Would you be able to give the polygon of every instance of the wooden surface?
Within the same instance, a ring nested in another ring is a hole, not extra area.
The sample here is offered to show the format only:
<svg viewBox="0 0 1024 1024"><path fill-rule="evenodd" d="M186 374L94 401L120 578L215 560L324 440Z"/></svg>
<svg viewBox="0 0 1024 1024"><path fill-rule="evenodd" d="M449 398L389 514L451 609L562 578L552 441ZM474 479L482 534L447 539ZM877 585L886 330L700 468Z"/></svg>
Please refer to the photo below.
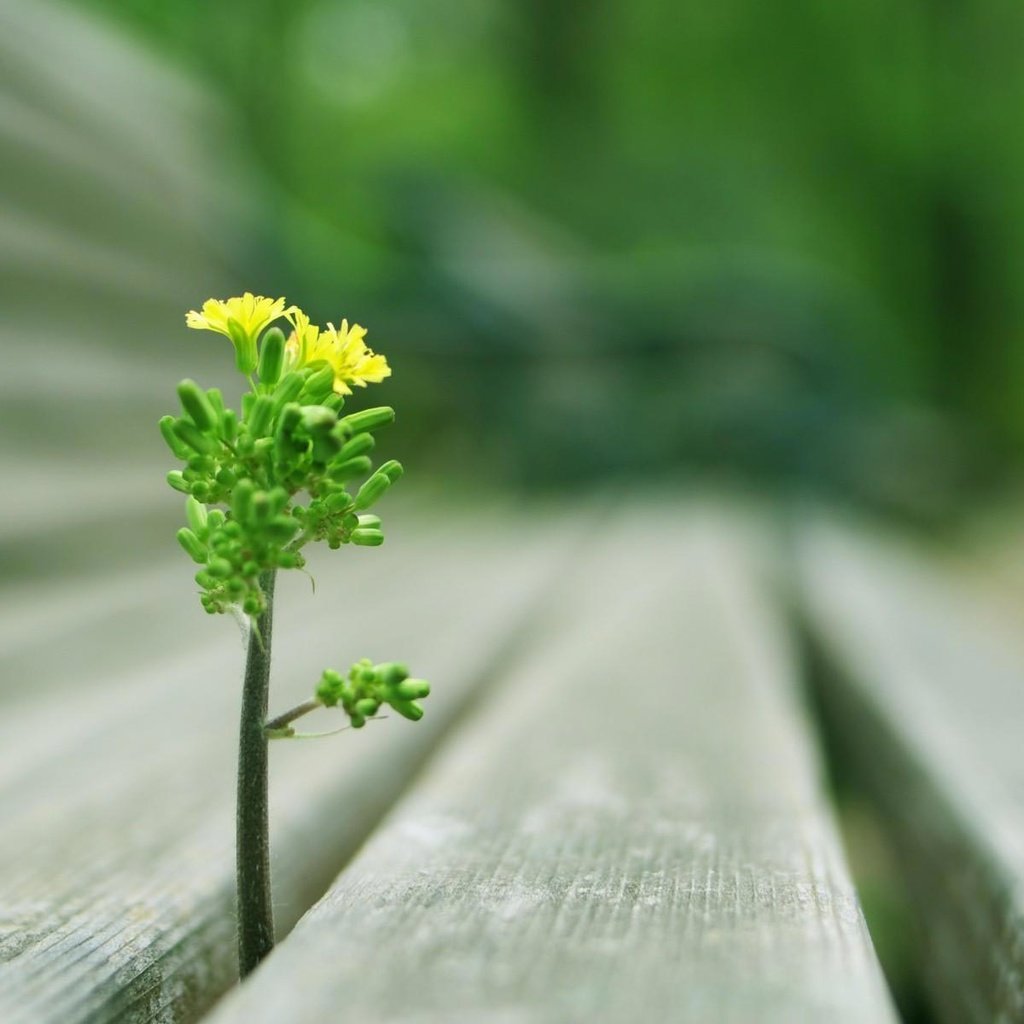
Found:
<svg viewBox="0 0 1024 1024"><path fill-rule="evenodd" d="M244 191L235 180L235 200L225 201L230 151L238 151L227 117L208 93L117 29L101 13L50 0L5 0L0 6L0 303L0 472L4 503L0 513L0 582L38 582L45 576L65 584L81 570L109 572L156 559L172 522L161 466L172 467L155 421L175 406L174 383L190 375L209 385L229 383L235 395L230 346L184 328L184 311L242 284L232 252L239 235L235 213Z"/></svg>
<svg viewBox="0 0 1024 1024"><path fill-rule="evenodd" d="M1024 658L1019 625L1008 618L1004 593L987 601L977 575L945 563L935 554L914 553L908 541L886 539L819 520L806 524L799 547L803 606L813 643L824 666L820 691L841 753L878 808L904 868L907 884L920 918L920 963L938 1018L948 1024L1006 1024L1024 1019Z"/></svg>
<svg viewBox="0 0 1024 1024"><path fill-rule="evenodd" d="M78 1021L174 1021L194 1019L234 978L233 869L233 778L243 645L231 620L203 616L191 588L184 555L172 565L79 585L51 609L46 586L34 607L22 602L6 636L0 670L4 744L0 773L0 1019L7 1024L73 1024ZM540 514L534 529L499 519L480 525L407 511L393 523L384 549L346 549L323 563L316 597L301 574L286 574L280 585L272 706L281 709L307 696L324 665L401 657L437 684L421 723L392 718L318 743L276 743L272 751L272 821L277 923L286 929L322 891L472 695L524 636L545 592L588 524L585 512L568 521ZM338 719L325 712L310 726L330 728Z"/></svg>
<svg viewBox="0 0 1024 1024"><path fill-rule="evenodd" d="M543 630L502 675L499 688L464 721L414 787L322 899L258 972L213 1012L214 1024L265 1022L521 1022L678 1021L708 1024L895 1021L821 790L819 763L798 698L793 653L742 531L717 515L670 507L658 512L627 511L591 544L546 607Z"/></svg>

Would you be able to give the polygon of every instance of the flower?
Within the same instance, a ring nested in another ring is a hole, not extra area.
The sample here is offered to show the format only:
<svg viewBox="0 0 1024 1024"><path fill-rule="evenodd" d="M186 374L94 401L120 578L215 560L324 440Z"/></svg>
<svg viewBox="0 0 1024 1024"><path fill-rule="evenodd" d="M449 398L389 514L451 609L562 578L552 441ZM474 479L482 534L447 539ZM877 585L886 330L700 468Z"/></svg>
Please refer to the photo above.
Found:
<svg viewBox="0 0 1024 1024"><path fill-rule="evenodd" d="M334 371L333 391L346 396L352 393L350 385L364 387L369 383L380 383L392 373L385 357L370 350L365 343L366 329L357 324L349 325L347 320L343 320L339 329L330 324L322 332L302 311L294 307L285 312L294 329L286 345L291 365L296 369L318 362L326 362Z"/></svg>
<svg viewBox="0 0 1024 1024"><path fill-rule="evenodd" d="M257 365L256 340L264 328L287 312L284 297L273 299L247 292L241 296L223 300L209 299L203 304L201 312L189 311L186 315L186 324L189 328L215 331L224 335L231 340L236 350L236 360L239 370L244 373L251 373Z"/></svg>
<svg viewBox="0 0 1024 1024"><path fill-rule="evenodd" d="M316 360L310 357L310 353L317 348L320 331L319 327L311 323L309 317L298 307L293 306L284 313L293 328L286 345L286 354L290 368L298 368L306 365ZM327 357L320 355L316 359L323 359Z"/></svg>

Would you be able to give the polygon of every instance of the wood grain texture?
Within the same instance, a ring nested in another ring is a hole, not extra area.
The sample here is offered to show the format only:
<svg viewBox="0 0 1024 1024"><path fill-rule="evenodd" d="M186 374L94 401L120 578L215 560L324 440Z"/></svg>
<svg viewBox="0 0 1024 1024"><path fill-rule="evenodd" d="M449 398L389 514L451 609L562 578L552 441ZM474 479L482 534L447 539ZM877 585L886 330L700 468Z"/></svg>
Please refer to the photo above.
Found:
<svg viewBox="0 0 1024 1024"><path fill-rule="evenodd" d="M325 896L259 970L213 1013L213 1023L354 1021L422 1024L665 1021L735 1024L890 1022L895 1020L820 788L818 760L795 689L794 664L784 628L759 581L742 530L721 524L720 516L673 509L625 513L563 583L540 637L503 676L499 689L460 729Z"/></svg>
<svg viewBox="0 0 1024 1024"><path fill-rule="evenodd" d="M48 641L67 656L49 660L46 677L5 680L3 755L0 766L0 1019L7 1024L73 1024L88 1021L168 1022L194 1019L234 979L233 866L233 787L242 648L230 621L204 618L205 632L197 630L187 562L182 558L176 594L169 574L141 575L138 602L151 618L122 614L128 580L102 584L110 614L89 613L90 589L80 589L77 602L97 643L117 648L124 627L136 648L152 636L150 652L103 673L97 656L88 673L76 671L74 648L52 633L23 641L19 662ZM278 925L287 929L323 890L474 692L520 636L587 521L583 514L572 524L537 512L534 529L504 519L481 524L420 514L410 543L396 520L382 550L345 550L324 563L315 598L301 574L284 574L279 585L272 706L279 710L307 696L322 667L365 657L403 658L436 684L423 721L414 725L396 717L319 743L275 743L271 753L272 839ZM312 728L338 724L326 710Z"/></svg>
<svg viewBox="0 0 1024 1024"><path fill-rule="evenodd" d="M904 870L909 892L920 919L920 963L938 1018L948 1024L1004 1024L1024 1020L1024 750L1024 653L1018 636L1007 631L1002 608L988 605L976 574L963 575L934 554L915 553L910 545L818 519L806 524L799 547L803 605L811 638L827 670L819 689L841 752L878 806Z"/></svg>

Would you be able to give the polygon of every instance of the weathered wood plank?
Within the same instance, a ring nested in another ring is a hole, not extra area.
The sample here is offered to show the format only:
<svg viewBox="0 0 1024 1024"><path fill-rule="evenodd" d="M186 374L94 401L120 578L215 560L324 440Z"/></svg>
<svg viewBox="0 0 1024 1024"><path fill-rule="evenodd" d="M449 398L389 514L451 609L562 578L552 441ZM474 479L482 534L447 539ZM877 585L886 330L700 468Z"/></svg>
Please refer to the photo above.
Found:
<svg viewBox="0 0 1024 1024"><path fill-rule="evenodd" d="M139 589L140 603L152 602L155 644L148 662L120 667L109 676L76 676L75 647L64 647L63 678L19 680L39 693L7 705L0 776L0 1018L6 1022L175 1021L195 1018L233 979L233 766L242 649L223 620L196 641L187 565L181 564L180 594ZM507 649L527 622L584 524L554 520L538 511L534 528L506 520L479 526L461 519L422 516L416 543L407 542L397 524L385 549L344 553L342 573L324 572L314 600L301 576L280 581L273 704L282 708L305 697L323 665L360 657L404 657L437 684L424 720L414 726L396 719L318 743L276 744L272 760L273 835L278 924L285 929L316 898ZM114 588L108 617L98 616L93 633L116 646L124 596ZM184 627L168 657L168 624ZM56 677L61 668L51 661L46 672Z"/></svg>
<svg viewBox="0 0 1024 1024"><path fill-rule="evenodd" d="M795 665L783 627L755 575L741 532L707 515L631 511L604 534L556 594L544 634L504 676L499 690L463 724L420 781L269 961L212 1015L214 1024L290 1021L542 1022L671 1021L725 1024L895 1021L820 787L818 761L795 690Z"/></svg>
<svg viewBox="0 0 1024 1024"><path fill-rule="evenodd" d="M1020 754L1024 718L1024 651L986 600L976 575L964 575L935 555L915 552L908 541L894 541L820 520L806 525L798 549L802 580L802 602L811 639L828 672L819 689L840 750L879 808L905 872L908 890L922 923L920 963L938 1018L950 1024L1007 1024L1024 1019L1024 761Z"/></svg>

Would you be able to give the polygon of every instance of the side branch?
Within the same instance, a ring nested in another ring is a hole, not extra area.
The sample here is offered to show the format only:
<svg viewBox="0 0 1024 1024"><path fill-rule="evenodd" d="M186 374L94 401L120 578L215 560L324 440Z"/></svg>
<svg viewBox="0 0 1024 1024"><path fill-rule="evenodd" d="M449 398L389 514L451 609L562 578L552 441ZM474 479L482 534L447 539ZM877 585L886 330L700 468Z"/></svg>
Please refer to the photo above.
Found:
<svg viewBox="0 0 1024 1024"><path fill-rule="evenodd" d="M264 727L264 734L271 738L273 734L288 727L295 720L323 706L322 701L315 697L305 701L265 722Z"/></svg>

